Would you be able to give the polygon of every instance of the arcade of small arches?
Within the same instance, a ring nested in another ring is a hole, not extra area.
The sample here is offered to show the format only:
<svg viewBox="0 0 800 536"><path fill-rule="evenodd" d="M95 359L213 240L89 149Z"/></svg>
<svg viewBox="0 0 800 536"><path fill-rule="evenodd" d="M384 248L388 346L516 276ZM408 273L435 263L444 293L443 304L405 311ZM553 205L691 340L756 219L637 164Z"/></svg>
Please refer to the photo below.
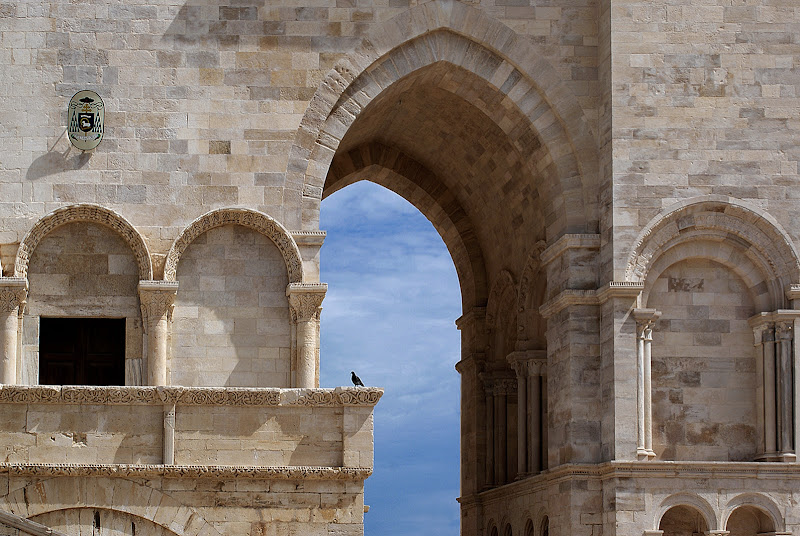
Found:
<svg viewBox="0 0 800 536"><path fill-rule="evenodd" d="M63 257L53 256L53 245L47 240L58 232L72 232L73 228L94 237L90 245L75 245L66 264L77 266L76 258L85 261L74 271L94 274L91 261L110 266L115 263L122 266L116 276L108 274L107 288L92 287L94 295L74 289L81 273L69 273L72 282L57 290L58 294L73 294L59 304L56 316L88 316L140 318L146 341L142 344L143 355L137 360L143 370L126 372L126 384L169 385L170 338L175 308L181 306L178 277L184 256L196 243L204 244L206 235L220 228L234 229L232 238L243 243L255 263L265 262L258 252L272 249L270 278L266 279L272 287L278 282L281 288L251 288L258 302L259 293L270 292L275 306L289 310L285 317L292 325L281 330L291 334L291 381L249 386L318 387L318 334L319 312L327 287L311 278L306 272L298 245L290 232L268 215L247 209L235 208L214 210L193 221L174 241L163 267L163 279L153 279L152 257L142 236L124 217L102 206L82 204L62 207L40 219L21 241L15 261L13 276L0 278L0 300L4 329L0 331L4 356L0 378L2 384L37 383L35 376L22 377L26 356L18 350L23 346L17 338L26 314L48 314L55 308L37 307L51 292L45 279L29 272L38 270L51 278ZM222 263L221 270L231 269L231 275L236 275L237 267L223 265L236 260L223 258L204 260ZM190 305L203 307L203 296L198 296ZM104 299L105 294L115 296L111 303ZM56 243L70 242L58 236ZM82 246L92 251L77 251ZM194 275L184 270L187 279ZM189 385L204 385L203 380Z"/></svg>

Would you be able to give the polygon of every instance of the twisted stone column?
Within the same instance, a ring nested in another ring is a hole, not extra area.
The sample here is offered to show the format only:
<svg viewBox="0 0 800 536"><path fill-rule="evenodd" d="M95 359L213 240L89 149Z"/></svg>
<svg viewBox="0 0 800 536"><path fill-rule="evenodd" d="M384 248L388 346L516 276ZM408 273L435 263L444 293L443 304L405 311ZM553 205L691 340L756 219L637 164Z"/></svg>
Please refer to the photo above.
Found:
<svg viewBox="0 0 800 536"><path fill-rule="evenodd" d="M321 283L290 283L286 292L288 297L293 319L296 326L296 347L297 355L295 387L306 388L315 388L319 386L319 379L317 375L317 365L319 350L319 323L321 311L321 305L327 290L327 284Z"/></svg>
<svg viewBox="0 0 800 536"><path fill-rule="evenodd" d="M162 386L167 384L167 368L169 325L179 282L155 281L140 281L138 288L141 306L143 326L147 335L147 380L149 385Z"/></svg>
<svg viewBox="0 0 800 536"><path fill-rule="evenodd" d="M652 393L651 374L652 344L652 330L661 313L653 309L634 309L633 314L637 324L637 433L638 440L637 445L637 459L646 460L655 458L655 454L652 449Z"/></svg>
<svg viewBox="0 0 800 536"><path fill-rule="evenodd" d="M10 278L0 277L0 353L0 383L8 385L17 384L17 335L19 327L19 317L27 297L28 283L26 278Z"/></svg>

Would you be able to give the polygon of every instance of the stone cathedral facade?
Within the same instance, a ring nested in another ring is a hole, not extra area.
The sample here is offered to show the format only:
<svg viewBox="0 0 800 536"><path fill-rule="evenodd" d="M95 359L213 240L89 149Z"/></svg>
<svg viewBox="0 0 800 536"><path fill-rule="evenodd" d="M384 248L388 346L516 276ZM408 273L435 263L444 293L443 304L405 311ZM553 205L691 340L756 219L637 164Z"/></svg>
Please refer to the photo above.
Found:
<svg viewBox="0 0 800 536"><path fill-rule="evenodd" d="M239 536L362 535L365 479L373 472L373 412L380 388L319 388L320 313L327 287L320 279L320 200L358 180L371 180L403 196L432 222L451 253L462 289L461 352L461 532L466 536L725 536L786 535L800 532L800 412L800 355L795 337L800 317L800 4L793 0L1 0L0 16L0 534ZM69 99L86 89L103 99L104 117L91 115L89 99L81 117L70 115ZM98 148L82 151L69 141L75 128L104 134Z"/></svg>

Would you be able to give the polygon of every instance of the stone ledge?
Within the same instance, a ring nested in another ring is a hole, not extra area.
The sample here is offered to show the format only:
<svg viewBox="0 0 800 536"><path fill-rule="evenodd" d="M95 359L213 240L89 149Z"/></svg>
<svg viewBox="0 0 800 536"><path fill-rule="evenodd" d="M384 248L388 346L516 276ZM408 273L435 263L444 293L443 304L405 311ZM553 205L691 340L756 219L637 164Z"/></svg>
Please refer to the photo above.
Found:
<svg viewBox="0 0 800 536"><path fill-rule="evenodd" d="M299 479L308 480L342 480L363 481L372 474L372 468L356 467L286 466L239 466L217 465L206 466L194 465L115 464L22 464L0 463L0 474L5 474L11 477L24 476L43 476L54 477L58 476L79 477L128 477L201 478L235 478L287 480Z"/></svg>
<svg viewBox="0 0 800 536"><path fill-rule="evenodd" d="M0 389L0 404L86 404L109 405L147 405L164 404L253 407L262 406L284 407L303 406L309 407L320 406L328 407L343 406L375 406L383 394L383 389L375 388L338 387L333 389L228 388L163 386L36 386L2 385Z"/></svg>
<svg viewBox="0 0 800 536"><path fill-rule="evenodd" d="M601 481L622 478L686 479L690 478L757 479L788 479L800 483L800 463L774 462L675 461L649 461L615 461L596 464L566 464L538 474L533 474L508 484L457 499L462 504L483 503L501 500L506 501L512 497L529 495L533 491L544 489L555 483L588 479Z"/></svg>

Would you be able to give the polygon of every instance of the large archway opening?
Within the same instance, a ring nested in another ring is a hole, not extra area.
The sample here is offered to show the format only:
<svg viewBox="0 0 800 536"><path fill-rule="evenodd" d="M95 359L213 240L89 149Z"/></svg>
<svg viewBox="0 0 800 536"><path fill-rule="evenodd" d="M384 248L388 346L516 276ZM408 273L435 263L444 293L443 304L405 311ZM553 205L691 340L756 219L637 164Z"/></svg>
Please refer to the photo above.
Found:
<svg viewBox="0 0 800 536"><path fill-rule="evenodd" d="M453 366L459 360L459 335L452 321L460 315L460 289L451 257L431 223L408 202L382 187L363 180L329 197L322 203L321 226L328 234L322 250L321 276L330 286L323 306L321 385L332 386L349 383L350 371L354 369L366 384L383 387L386 393L375 410L375 472L366 482L366 502L372 508L365 515L366 534L400 535L420 531L441 534L458 534L459 510L455 500L459 492L459 377Z"/></svg>

